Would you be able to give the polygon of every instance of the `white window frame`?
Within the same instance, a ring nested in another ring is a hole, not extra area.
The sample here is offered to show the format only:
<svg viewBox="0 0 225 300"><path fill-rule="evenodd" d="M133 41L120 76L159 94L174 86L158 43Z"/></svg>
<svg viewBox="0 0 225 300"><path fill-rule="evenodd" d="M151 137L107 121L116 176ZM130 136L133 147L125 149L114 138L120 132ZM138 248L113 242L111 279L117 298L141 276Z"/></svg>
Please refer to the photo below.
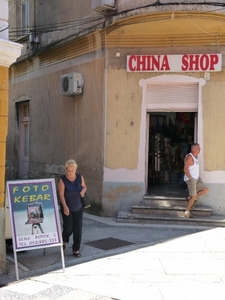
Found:
<svg viewBox="0 0 225 300"><path fill-rule="evenodd" d="M193 111L198 112L198 118L196 119L195 130L195 141L202 145L201 152L198 157L201 166L205 165L202 163L204 150L203 145L203 128L202 105L202 86L204 86L206 82L204 78L197 78L185 75L169 75L161 75L149 78L150 79L141 79L138 84L143 88L142 99L142 107L141 128L141 132L145 132L145 135L141 134L142 138L140 142L140 149L143 149L139 153L139 164L144 167L145 171L144 173L145 175L145 191L147 191L148 183L147 184L148 176L148 168L147 170L148 162L148 156L149 150L148 145L149 131L149 119L148 112L155 111L174 111L171 108L171 103L164 103L164 109L162 110L161 104L159 101L159 105L157 108L157 102L152 105L150 96L149 91L156 83L162 85L162 89L167 84L176 83L179 89L179 86L183 87L183 84L193 84L193 88L196 83L198 84L197 107L195 105L195 101L191 103L192 109L187 102L186 104L187 106L185 108L185 103L181 103L181 109L176 111ZM143 156L144 150L145 152L145 156Z"/></svg>

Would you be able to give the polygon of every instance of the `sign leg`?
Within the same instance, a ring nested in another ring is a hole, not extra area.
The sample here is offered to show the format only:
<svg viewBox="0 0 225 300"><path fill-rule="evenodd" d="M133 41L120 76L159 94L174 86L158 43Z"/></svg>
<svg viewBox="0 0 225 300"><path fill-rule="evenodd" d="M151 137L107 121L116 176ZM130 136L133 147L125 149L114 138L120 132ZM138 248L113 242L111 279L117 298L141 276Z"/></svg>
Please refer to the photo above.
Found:
<svg viewBox="0 0 225 300"><path fill-rule="evenodd" d="M61 254L62 264L63 272L65 272L65 263L64 256L63 245L61 245Z"/></svg>
<svg viewBox="0 0 225 300"><path fill-rule="evenodd" d="M18 252L14 251L14 260L15 264L16 278L17 282L19 280L19 276L18 265L17 257L17 253Z"/></svg>

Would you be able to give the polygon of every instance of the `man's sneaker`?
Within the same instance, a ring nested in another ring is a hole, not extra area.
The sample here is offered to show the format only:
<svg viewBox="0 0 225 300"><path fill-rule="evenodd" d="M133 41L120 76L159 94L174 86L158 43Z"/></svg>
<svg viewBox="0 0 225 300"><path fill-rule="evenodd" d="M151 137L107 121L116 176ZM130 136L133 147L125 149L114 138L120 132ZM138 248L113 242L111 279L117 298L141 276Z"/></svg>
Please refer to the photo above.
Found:
<svg viewBox="0 0 225 300"><path fill-rule="evenodd" d="M189 212L185 212L184 215L184 217L189 218L194 218L194 216Z"/></svg>

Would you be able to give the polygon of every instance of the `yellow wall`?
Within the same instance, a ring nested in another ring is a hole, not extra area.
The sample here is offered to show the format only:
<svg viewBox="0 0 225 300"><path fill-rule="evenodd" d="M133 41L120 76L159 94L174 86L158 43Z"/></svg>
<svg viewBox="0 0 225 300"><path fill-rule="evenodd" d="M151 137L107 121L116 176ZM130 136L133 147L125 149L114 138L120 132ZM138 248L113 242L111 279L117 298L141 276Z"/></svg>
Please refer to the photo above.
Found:
<svg viewBox="0 0 225 300"><path fill-rule="evenodd" d="M225 134L224 130L225 126L225 80L224 82L225 74L225 69L221 72L217 73L211 73L210 81L207 82L203 89L203 117L204 127L203 131L204 149L204 162L206 171L225 170Z"/></svg>
<svg viewBox="0 0 225 300"><path fill-rule="evenodd" d="M132 170L137 168L139 146L142 90L139 86L139 80L161 75L160 73L152 74L147 73L131 74L126 72L126 56L130 54L178 54L186 52L191 53L224 53L225 35L224 14L206 13L195 11L190 12L190 16L183 12L175 11L171 19L171 12L166 11L154 13L150 13L146 11L146 13L119 20L106 29L106 44L107 48L106 65L108 77L107 80L107 114L106 118L107 122L106 149L106 167L113 169L120 168L124 168ZM225 143L224 134L225 110L225 71L215 73L211 73L211 77L203 88L202 100L203 104L203 120L204 162L206 171L225 170ZM204 78L204 73L185 73L185 75ZM216 32L220 27L220 36L218 44L218 36ZM119 59L116 58L116 52L120 53Z"/></svg>
<svg viewBox="0 0 225 300"><path fill-rule="evenodd" d="M137 76L129 76L125 70L112 69L108 71L108 83L107 106L107 114L106 118L107 122L106 143L106 167L112 169L121 168L125 168L130 170L137 169L138 159L138 151L140 136L141 105L142 101L142 95L137 83Z"/></svg>
<svg viewBox="0 0 225 300"><path fill-rule="evenodd" d="M141 109L142 101L142 90L139 86L139 80L143 78L148 78L160 75L156 73L147 74L143 73L127 73L123 66L120 68L108 69L108 81L106 122L106 167L111 169L124 168L131 170L137 169L140 134ZM225 170L225 135L224 131L225 125L225 70L219 72L210 74L210 80L203 86L202 95L203 123L203 145L201 145L204 150L204 167L205 171ZM204 73L188 73L184 75L204 78ZM120 58L124 61L123 56Z"/></svg>
<svg viewBox="0 0 225 300"><path fill-rule="evenodd" d="M4 201L5 181L5 158L6 140L8 121L8 69L9 68L0 66L0 130L0 182L0 207L4 207Z"/></svg>

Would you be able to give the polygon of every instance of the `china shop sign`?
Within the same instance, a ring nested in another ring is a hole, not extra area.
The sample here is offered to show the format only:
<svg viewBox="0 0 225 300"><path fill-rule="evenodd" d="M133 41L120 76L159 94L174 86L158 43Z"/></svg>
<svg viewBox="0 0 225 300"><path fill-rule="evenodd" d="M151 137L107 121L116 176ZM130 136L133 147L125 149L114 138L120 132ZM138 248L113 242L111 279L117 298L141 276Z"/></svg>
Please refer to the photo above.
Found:
<svg viewBox="0 0 225 300"><path fill-rule="evenodd" d="M185 54L181 55L127 55L127 72L216 72L222 70L222 54Z"/></svg>

